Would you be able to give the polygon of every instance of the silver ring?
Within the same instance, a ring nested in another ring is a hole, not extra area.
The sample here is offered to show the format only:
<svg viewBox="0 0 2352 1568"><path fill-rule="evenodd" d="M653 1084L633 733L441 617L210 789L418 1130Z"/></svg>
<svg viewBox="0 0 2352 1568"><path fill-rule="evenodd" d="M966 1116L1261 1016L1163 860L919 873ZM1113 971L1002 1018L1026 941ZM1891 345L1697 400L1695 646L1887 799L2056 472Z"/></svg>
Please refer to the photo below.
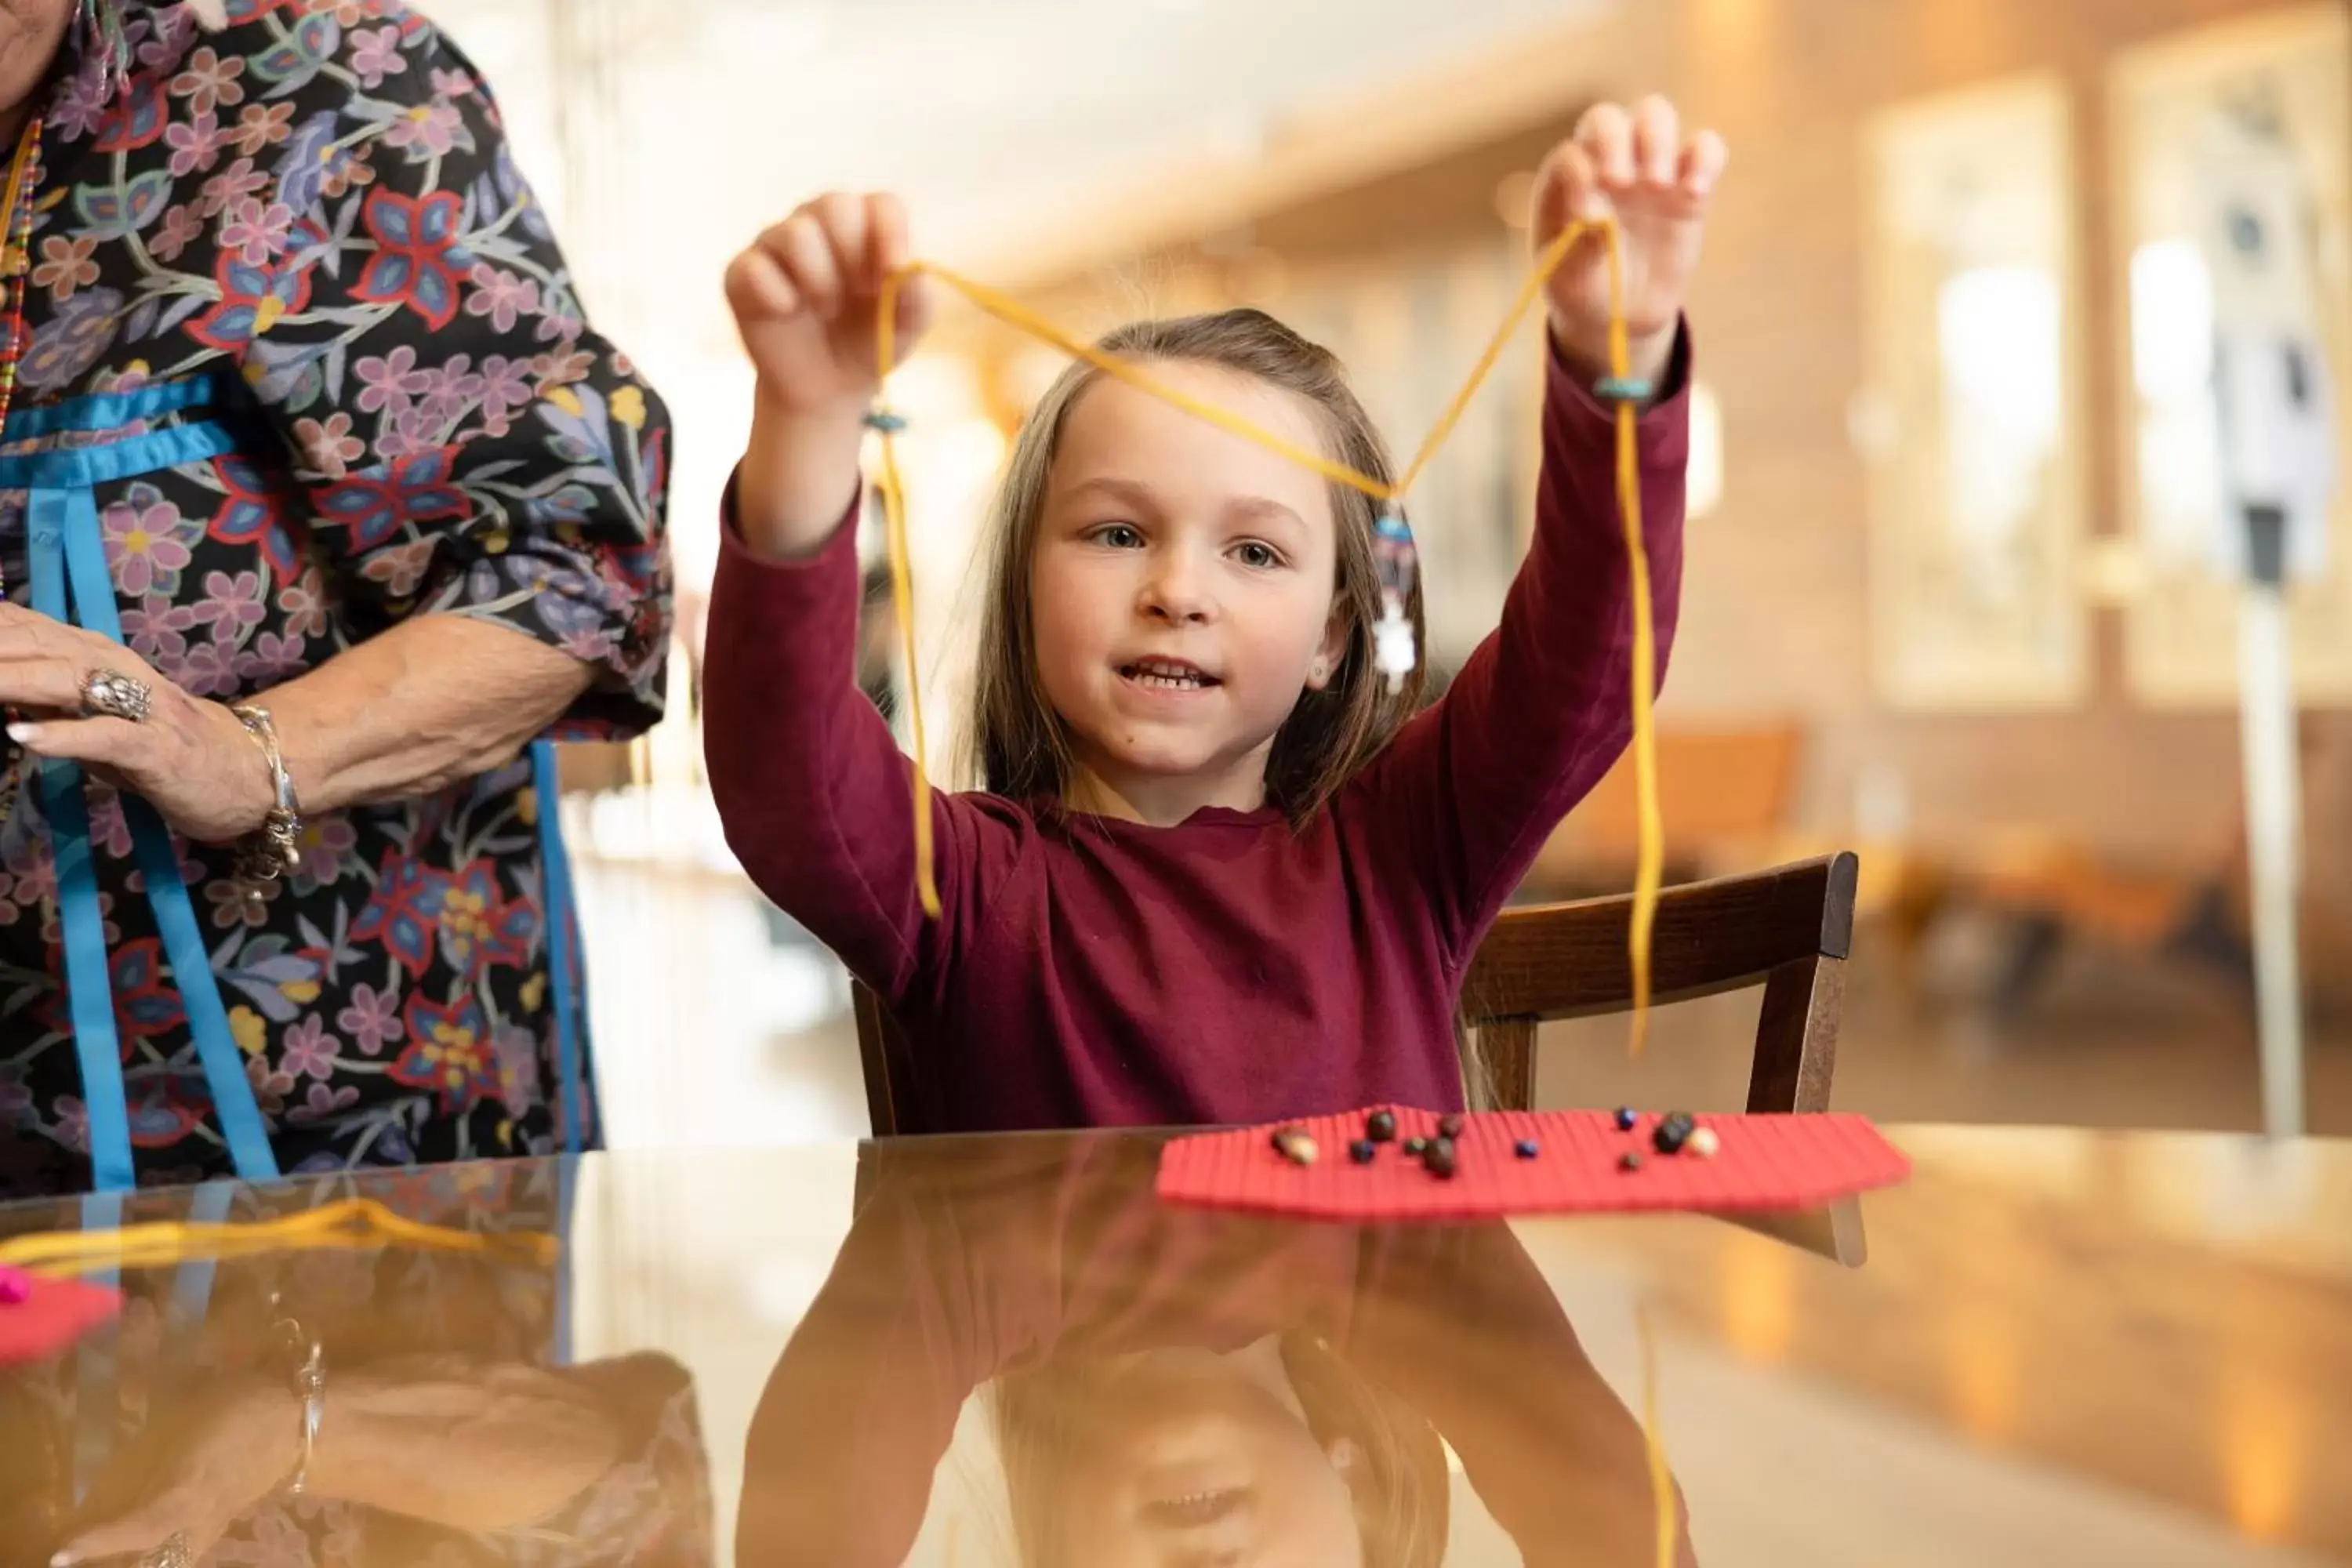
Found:
<svg viewBox="0 0 2352 1568"><path fill-rule="evenodd" d="M142 721L149 716L152 693L147 683L113 670L93 668L85 678L81 690L85 717L109 716L135 723Z"/></svg>
<svg viewBox="0 0 2352 1568"><path fill-rule="evenodd" d="M193 1568L193 1560L186 1537L183 1532L173 1532L161 1546L139 1559L141 1568Z"/></svg>

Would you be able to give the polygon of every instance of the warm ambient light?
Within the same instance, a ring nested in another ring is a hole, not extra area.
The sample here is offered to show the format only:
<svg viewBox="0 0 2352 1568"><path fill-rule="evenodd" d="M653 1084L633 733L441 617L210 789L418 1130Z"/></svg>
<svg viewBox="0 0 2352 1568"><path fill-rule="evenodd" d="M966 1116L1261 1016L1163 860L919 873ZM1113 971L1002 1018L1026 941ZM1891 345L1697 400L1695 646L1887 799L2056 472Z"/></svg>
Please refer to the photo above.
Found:
<svg viewBox="0 0 2352 1568"><path fill-rule="evenodd" d="M2306 1397L2273 1375L2233 1366L2222 1373L2216 1434L2221 1441L2226 1502L2233 1524L2249 1538L2265 1542L2285 1539L2296 1514L2310 1415Z"/></svg>
<svg viewBox="0 0 2352 1568"><path fill-rule="evenodd" d="M1711 385L1702 380L1693 383L1690 404L1685 506L1685 518L1695 521L1710 515L1721 502L1725 480L1723 417L1718 398Z"/></svg>
<svg viewBox="0 0 2352 1568"><path fill-rule="evenodd" d="M1949 1396L1960 1428L1976 1440L1991 1445L2013 1436L2019 1396L2019 1349L2014 1323L1997 1308L1962 1302L1954 1306L1946 1363Z"/></svg>

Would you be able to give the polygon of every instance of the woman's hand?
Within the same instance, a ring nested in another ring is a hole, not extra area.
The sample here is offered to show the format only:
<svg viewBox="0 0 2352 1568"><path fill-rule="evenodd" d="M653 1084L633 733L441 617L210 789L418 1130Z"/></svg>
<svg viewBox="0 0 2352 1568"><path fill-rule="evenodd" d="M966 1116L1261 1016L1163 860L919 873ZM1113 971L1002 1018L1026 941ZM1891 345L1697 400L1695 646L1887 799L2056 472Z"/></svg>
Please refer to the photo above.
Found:
<svg viewBox="0 0 2352 1568"><path fill-rule="evenodd" d="M831 195L811 202L763 234L729 267L726 292L758 379L752 436L739 477L739 520L748 542L771 553L801 553L823 542L856 492L863 420L879 386L879 298L884 283L910 256L905 211L893 196ZM920 277L908 279L898 296L894 363L908 353L929 322L931 289Z"/></svg>
<svg viewBox="0 0 2352 1568"><path fill-rule="evenodd" d="M184 1563L202 1563L231 1526L291 1480L300 1457L299 1402L287 1388L241 1377L207 1394L187 1415L184 1434L165 1447L144 1451L143 1459L156 1465L134 1504L82 1530L49 1559L59 1568L113 1562L136 1563L158 1552L176 1536Z"/></svg>
<svg viewBox="0 0 2352 1568"><path fill-rule="evenodd" d="M1615 220L1621 235L1631 374L1654 383L1664 371L1701 247L1708 200L1728 158L1725 142L1714 132L1703 130L1685 135L1673 103L1654 95L1629 110L1614 103L1596 104L1581 117L1572 135L1553 150L1538 175L1533 199L1533 234L1538 256L1573 222ZM1596 234L1575 248L1549 281L1551 328L1561 349L1580 373L1595 378L1610 374L1609 336L1612 300L1607 246Z"/></svg>
<svg viewBox="0 0 2352 1568"><path fill-rule="evenodd" d="M232 842L260 826L276 800L265 754L225 704L191 697L129 649L104 637L14 605L0 604L0 703L18 716L8 727L9 737L35 757L76 760L100 780L144 797L175 831L199 842ZM149 691L149 712L142 721L85 714L84 686L92 671L112 671L142 683Z"/></svg>

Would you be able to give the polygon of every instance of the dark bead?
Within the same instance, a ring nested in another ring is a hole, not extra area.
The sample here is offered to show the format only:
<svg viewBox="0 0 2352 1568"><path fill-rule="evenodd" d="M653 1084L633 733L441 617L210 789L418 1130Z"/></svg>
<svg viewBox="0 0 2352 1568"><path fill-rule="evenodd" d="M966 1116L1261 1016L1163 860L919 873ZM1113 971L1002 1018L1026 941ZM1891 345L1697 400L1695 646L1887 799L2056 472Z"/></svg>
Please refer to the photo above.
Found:
<svg viewBox="0 0 2352 1568"><path fill-rule="evenodd" d="M1455 1147L1451 1139L1440 1138L1429 1143L1423 1156L1423 1163L1430 1174L1442 1178L1450 1178L1454 1175L1457 1168Z"/></svg>
<svg viewBox="0 0 2352 1568"><path fill-rule="evenodd" d="M1440 1117L1437 1125L1438 1135L1454 1141L1459 1138L1465 1126L1465 1118L1459 1114L1450 1113Z"/></svg>
<svg viewBox="0 0 2352 1568"><path fill-rule="evenodd" d="M1669 1114L1661 1121L1654 1131L1652 1142L1659 1153L1672 1155L1680 1152L1695 1128L1694 1119L1687 1113L1677 1111Z"/></svg>
<svg viewBox="0 0 2352 1568"><path fill-rule="evenodd" d="M1627 1172L1638 1171L1642 1166L1643 1163L1641 1154L1635 1150L1627 1150L1621 1154L1618 1163L1621 1170Z"/></svg>
<svg viewBox="0 0 2352 1568"><path fill-rule="evenodd" d="M1518 1140L1514 1147L1517 1157L1522 1160L1531 1160L1537 1158L1539 1152L1539 1147L1536 1140L1530 1138Z"/></svg>
<svg viewBox="0 0 2352 1568"><path fill-rule="evenodd" d="M1384 1142L1393 1141L1397 1133L1397 1125L1394 1114L1391 1110L1381 1110L1370 1113L1366 1120L1366 1138L1374 1142Z"/></svg>
<svg viewBox="0 0 2352 1568"><path fill-rule="evenodd" d="M1408 1138L1403 1142L1402 1150L1409 1156L1419 1158L1425 1152L1429 1145L1429 1140L1417 1136Z"/></svg>
<svg viewBox="0 0 2352 1568"><path fill-rule="evenodd" d="M1376 1153L1376 1144L1369 1139L1353 1141L1349 1146L1349 1157L1356 1164L1369 1164L1374 1160Z"/></svg>
<svg viewBox="0 0 2352 1568"><path fill-rule="evenodd" d="M1614 1123L1620 1131L1631 1131L1636 1126L1637 1115L1631 1107L1620 1107L1614 1113Z"/></svg>

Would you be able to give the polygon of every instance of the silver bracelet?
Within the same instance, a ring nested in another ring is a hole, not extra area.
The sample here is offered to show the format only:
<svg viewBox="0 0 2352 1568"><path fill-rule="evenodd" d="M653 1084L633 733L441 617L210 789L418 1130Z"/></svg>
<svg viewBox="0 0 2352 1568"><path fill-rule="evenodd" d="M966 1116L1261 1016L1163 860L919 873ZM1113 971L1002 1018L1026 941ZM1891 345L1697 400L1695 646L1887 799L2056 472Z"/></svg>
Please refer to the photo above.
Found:
<svg viewBox="0 0 2352 1568"><path fill-rule="evenodd" d="M293 1365L290 1375L294 1392L300 1403L300 1448L296 1467L285 1489L289 1496L300 1497L308 1489L309 1474L323 1415L325 1379L322 1345L315 1339L307 1339L298 1322L285 1318L278 1326Z"/></svg>
<svg viewBox="0 0 2352 1568"><path fill-rule="evenodd" d="M238 844L236 875L249 903L259 904L263 887L280 879L294 868L299 858L298 839L301 823L299 801L268 709L255 704L231 705L231 710L263 752L272 776L274 803L261 826Z"/></svg>

